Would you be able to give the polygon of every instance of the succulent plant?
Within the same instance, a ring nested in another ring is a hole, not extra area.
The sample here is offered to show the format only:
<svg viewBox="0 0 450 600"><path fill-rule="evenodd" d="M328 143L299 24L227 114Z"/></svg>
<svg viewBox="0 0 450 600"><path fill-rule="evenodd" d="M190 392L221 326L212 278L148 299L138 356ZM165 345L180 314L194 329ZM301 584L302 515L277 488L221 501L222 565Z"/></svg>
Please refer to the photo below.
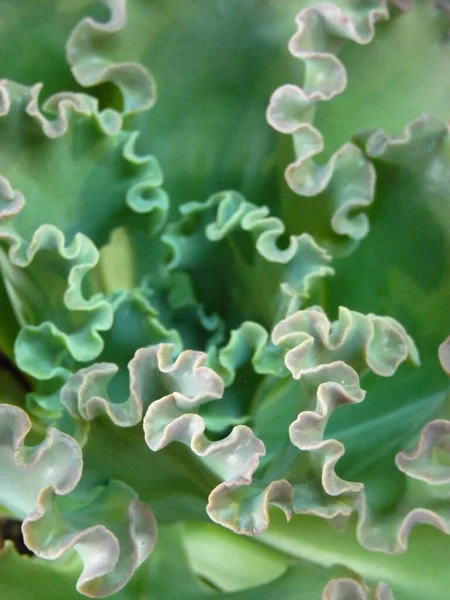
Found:
<svg viewBox="0 0 450 600"><path fill-rule="evenodd" d="M200 599L442 600L448 596L450 547L450 141L450 2L394 0L40 0L0 0L0 308L0 595L9 600L112 597L118 600Z"/></svg>

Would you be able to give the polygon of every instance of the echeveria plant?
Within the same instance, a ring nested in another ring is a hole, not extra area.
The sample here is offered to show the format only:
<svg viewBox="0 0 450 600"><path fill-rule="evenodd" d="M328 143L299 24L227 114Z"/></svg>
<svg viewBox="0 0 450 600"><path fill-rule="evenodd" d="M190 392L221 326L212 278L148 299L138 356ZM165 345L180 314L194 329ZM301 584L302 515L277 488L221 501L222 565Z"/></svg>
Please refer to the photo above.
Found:
<svg viewBox="0 0 450 600"><path fill-rule="evenodd" d="M0 514L3 539L0 555L0 595L7 600L74 600L83 596L135 600L210 599L443 600L450 597L450 427L450 135L450 2L394 0L128 0L0 0L0 260L1 272L0 385Z"/></svg>

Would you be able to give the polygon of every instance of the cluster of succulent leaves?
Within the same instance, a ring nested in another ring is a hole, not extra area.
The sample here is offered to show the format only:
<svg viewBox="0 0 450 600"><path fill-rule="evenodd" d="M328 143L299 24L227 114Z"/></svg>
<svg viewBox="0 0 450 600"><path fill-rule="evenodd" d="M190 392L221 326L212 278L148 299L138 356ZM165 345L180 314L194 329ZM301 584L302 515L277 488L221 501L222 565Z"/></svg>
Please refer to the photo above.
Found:
<svg viewBox="0 0 450 600"><path fill-rule="evenodd" d="M0 595L7 599L106 597L121 600L187 598L347 600L441 600L448 596L450 547L450 337L450 223L450 2L429 0L335 0L323 3L301 0L0 0L0 303L0 514L4 535L19 521L28 554L6 539L0 552Z"/></svg>

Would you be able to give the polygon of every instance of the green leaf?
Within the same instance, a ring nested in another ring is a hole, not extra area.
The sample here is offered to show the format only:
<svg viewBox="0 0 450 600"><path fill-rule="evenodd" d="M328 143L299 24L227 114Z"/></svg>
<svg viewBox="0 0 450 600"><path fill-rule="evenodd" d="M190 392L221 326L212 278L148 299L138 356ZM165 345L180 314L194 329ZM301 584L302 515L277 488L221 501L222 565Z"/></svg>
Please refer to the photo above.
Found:
<svg viewBox="0 0 450 600"><path fill-rule="evenodd" d="M394 556L380 552L375 552L363 549L356 540L354 522L344 531L333 531L324 520L311 516L296 516L290 523L286 523L281 516L273 514L271 530L258 538L261 542L290 556L326 566L338 563L356 571L368 582L383 581L390 586L396 600L442 600L446 595L450 579L447 566L450 556L450 549L447 536L434 528L421 525L412 532L407 553ZM433 573L432 583L429 573Z"/></svg>
<svg viewBox="0 0 450 600"><path fill-rule="evenodd" d="M30 589L35 594L43 592L48 600L59 600L63 598L67 600L80 600L80 596L75 587L80 569L80 561L75 553L58 561L50 561L25 555L19 555L12 544L8 543L4 549L0 551L0 593L2 597L17 600L30 600Z"/></svg>

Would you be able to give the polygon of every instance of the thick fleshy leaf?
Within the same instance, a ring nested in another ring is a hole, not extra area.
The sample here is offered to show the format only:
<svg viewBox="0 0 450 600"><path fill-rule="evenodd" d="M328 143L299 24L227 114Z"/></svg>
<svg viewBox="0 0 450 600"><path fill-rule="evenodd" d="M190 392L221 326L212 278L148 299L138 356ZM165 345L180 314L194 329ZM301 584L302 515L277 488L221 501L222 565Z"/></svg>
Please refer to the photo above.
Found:
<svg viewBox="0 0 450 600"><path fill-rule="evenodd" d="M389 510L401 489L403 480L394 464L395 454L404 448L429 420L439 416L439 407L445 400L449 383L438 363L437 350L450 326L448 307L450 260L450 218L447 185L449 174L448 149L448 134L446 125L433 117L423 117L409 126L401 137L393 138L380 130L366 135L367 151L376 167L378 180L376 198L372 213L370 234L353 256L335 261L336 277L328 281L329 291L326 302L331 313L340 304L362 312L372 310L395 317L405 326L417 345L421 358L421 366L412 377L408 369L401 369L392 381L368 376L364 383L368 393L366 401L352 411L343 412L330 422L329 435L335 436L345 444L346 454L338 471L343 478L357 478L365 483L373 501L384 511Z"/></svg>
<svg viewBox="0 0 450 600"><path fill-rule="evenodd" d="M46 439L38 447L24 447L24 440L31 427L30 420L24 411L17 407L3 403L0 407L2 417L1 423L2 479L0 487L1 498L0 503L16 517L22 519L26 517L35 509L37 499L42 490L46 489L53 494L67 494L73 490L80 479L82 466L81 452L76 442L66 435L54 429L49 432Z"/></svg>
<svg viewBox="0 0 450 600"><path fill-rule="evenodd" d="M129 482L143 501L150 503L160 523L175 522L188 518L202 519L206 517L205 509L208 493L218 484L217 476L204 467L187 449L175 445L156 453L150 453L144 439L141 422L144 411L157 400L173 391L173 380L170 374L160 374L158 365L163 356L168 361L175 348L167 344L139 349L128 365L128 375L122 363L96 363L73 374L61 390L61 402L71 416L71 424L80 427L83 433L84 481L89 487L100 485L105 478L120 479ZM121 460L116 460L115 454L107 451L111 444L120 452ZM214 381L219 381L218 375L210 371ZM127 308L126 301L121 306ZM122 339L129 338L127 333Z"/></svg>
<svg viewBox="0 0 450 600"><path fill-rule="evenodd" d="M108 466L107 457L103 456L101 476L117 477L118 471L139 490L140 496L158 506L166 522L168 512L172 511L169 521L181 519L186 510L202 517L202 511L198 512L198 498L204 497L205 484L208 491L216 487L218 480L225 479L228 487L239 488L250 483L252 475L265 448L247 426L236 426L225 440L213 442L204 437L205 421L197 412L201 404L222 396L223 382L215 372L203 365L207 358L205 354L189 351L183 352L175 363L171 363L172 346L161 345L140 350L130 364L130 397L126 402L117 404L111 403L104 391L115 369L114 365L96 365L73 376L62 390L63 404L75 418L92 419L103 413L114 423L130 429L130 436L120 434L129 459L121 452L123 469L113 462ZM104 453L104 444L117 437L117 432L105 422L93 423L85 449L87 480L91 485L99 482L98 457ZM200 463L192 460L186 452L163 451L161 459L140 459L143 445L132 426L139 421L143 408L149 405L143 424L147 443L153 450L161 450L172 441L180 441L189 446L200 459ZM173 485L175 490L183 490L173 501L183 507L178 513L173 513L172 504L165 497ZM204 464L203 473L196 468L194 480L183 483L187 466ZM285 485L277 482L269 492L276 504L278 494L285 494ZM142 481L141 468L146 464L156 472L147 481ZM166 491L162 496L157 484L162 477ZM215 497L220 503L222 488L216 488ZM194 500L191 508L185 504L190 495ZM125 466L133 462L138 469ZM164 464L168 470L164 474Z"/></svg>
<svg viewBox="0 0 450 600"><path fill-rule="evenodd" d="M415 448L398 453L395 462L399 470L407 476L402 497L395 507L391 508L389 515L379 515L375 519L368 506L360 506L359 538L367 547L379 550L398 552L406 550L411 529L420 523L433 525L446 533L450 533L450 451L448 445L450 430L450 420L438 419L429 422L423 429ZM449 395L448 394L444 414L448 414ZM442 366L446 370L445 357L441 360ZM376 528L372 525L376 519Z"/></svg>
<svg viewBox="0 0 450 600"><path fill-rule="evenodd" d="M346 89L333 99L329 106L325 103L318 105L315 121L318 128L325 135L326 151L328 155L358 133L376 128L383 128L391 135L399 135L407 124L425 114L432 114L436 117L444 120L450 117L447 100L449 91L448 82L450 50L446 39L450 26L450 16L446 2L427 0L423 2L412 2L405 12L392 11L388 22L381 20L376 25L375 34L370 42L359 47L351 43L346 44L339 50L338 57L346 72ZM404 44L405 39L414 39L415 44Z"/></svg>
<svg viewBox="0 0 450 600"><path fill-rule="evenodd" d="M0 247L2 327L0 349L5 356L0 427L0 516L22 520L24 537L36 557L22 559L9 547L0 549L0 594L26 600L25 582L52 597L111 595L119 600L219 597L241 600L302 597L331 600L441 600L448 594L449 472L450 409L448 316L449 278L448 74L450 11L447 1L371 0L358 1L262 0L132 0L43 0L40 8L25 0L14 11L1 0L2 77L0 95ZM150 503L161 526L158 547L154 514L145 503ZM293 527L279 523L280 507ZM29 45L21 31L30 24Z"/></svg>
<svg viewBox="0 0 450 600"><path fill-rule="evenodd" d="M216 441L210 441L205 434L206 424L202 416L197 413L201 405L222 397L224 385L222 379L209 367L204 366L207 356L201 352L183 351L175 362L171 362L170 347L162 345L151 350L157 358L154 379L166 382L167 393L154 400L147 410L144 420L144 429L146 442L150 448L155 451L162 449L172 442L179 442L188 446L215 475L224 482L212 491L209 500L208 513L215 521L217 509L228 513L233 520L233 525L236 529L244 531L248 528L257 531L259 526L252 523L255 517L249 507L243 509L242 514L235 514L235 508L227 501L230 490L240 496L249 494L245 487L252 483L252 476L265 452L264 446L248 427L243 425L236 425L226 438ZM278 482L267 491L267 496L275 503L289 491L283 483Z"/></svg>
<svg viewBox="0 0 450 600"><path fill-rule="evenodd" d="M77 583L78 591L90 597L103 597L108 596L125 586L136 569L151 553L156 542L157 533L155 520L152 512L146 504L138 501L135 493L126 485L120 482L112 481L86 505L77 506L76 497L72 500L74 507L65 508L63 503L58 503L51 491L47 489L41 492L37 508L27 519L23 525L24 537L27 546L42 558L55 559L74 548L83 561L83 569Z"/></svg>
<svg viewBox="0 0 450 600"><path fill-rule="evenodd" d="M289 48L292 55L304 63L304 74L301 86L287 84L276 90L272 96L267 112L268 121L274 128L283 133L292 135L296 158L287 168L285 174L287 182L292 190L300 196L324 196L318 200L322 203L321 218L316 219L314 234L321 240L330 236L332 232L358 241L368 234L368 220L363 211L372 203L376 172L355 144L347 143L334 153L326 164L317 164L313 159L324 150L324 140L321 133L314 125L315 104L330 100L344 91L347 84L346 68L335 55L346 39L361 44L368 44L374 36L376 21L389 18L386 2L375 0L360 7L345 1L342 7L331 3L323 3L305 8L297 15L297 33L290 39Z"/></svg>
<svg viewBox="0 0 450 600"><path fill-rule="evenodd" d="M1 137L4 141L0 169L10 180L1 178L2 212L1 238L9 259L3 258L2 264L8 292L20 323L24 326L16 342L17 361L22 368L37 378L47 379L55 375L60 367L69 368L71 359L84 362L100 354L103 344L98 332L110 328L112 321L111 308L98 293L85 300L84 293L98 291L98 283L91 273L98 261L98 251L85 233L100 243L124 212L151 213L146 219L154 228L165 214L164 193L160 191L161 176L156 162L150 157L139 157L134 152L135 135L113 132L120 123L111 111L98 113L96 100L83 95L63 94L47 100L46 108L57 116L50 120L37 108L39 86L28 88L5 82L1 86L2 106ZM96 212L95 219L90 216L89 205L101 193L104 212ZM68 172L62 167L71 164L71 186L67 186ZM54 210L64 197L65 211ZM16 137L17 126L25 135ZM10 182L19 187L19 191L14 191ZM104 188L112 195L104 198Z"/></svg>
<svg viewBox="0 0 450 600"><path fill-rule="evenodd" d="M137 134L121 131L122 120L120 114L110 109L100 110L96 99L84 94L61 93L48 98L41 109L39 103L42 84L26 87L2 79L0 90L1 104L0 137L2 142L0 154L0 172L26 199L14 211L14 230L25 239L29 239L41 224L52 224L58 228L71 240L77 232L88 236L98 245L104 244L113 228L123 225L132 210L141 214L152 213L153 221L164 221L167 205L167 197L161 188L162 176L158 163L153 156L139 156L135 150ZM59 210L63 201L65 210Z"/></svg>
<svg viewBox="0 0 450 600"><path fill-rule="evenodd" d="M89 488L102 485L105 480L118 479L127 483L135 490L141 500L151 506L159 525L174 523L191 519L204 520L208 518L205 509L209 493L219 482L218 477L207 469L197 457L186 447L179 444L173 444L158 452L150 452L144 440L141 423L132 427L118 427L107 417L100 416L88 422L89 426L83 448L83 483Z"/></svg>
<svg viewBox="0 0 450 600"><path fill-rule="evenodd" d="M395 600L422 600L426 598L433 600L440 600L446 597L449 581L447 566L449 558L448 536L429 526L419 526L412 531L407 553L397 555L375 552L362 548L355 535L355 525L353 520L345 531L332 530L324 520L317 517L307 516L295 516L290 523L285 523L283 519L274 514L271 520L271 528L257 539L293 558L327 566L337 562L355 571L367 582L373 585L381 580L390 587ZM430 572L435 576L430 581Z"/></svg>
<svg viewBox="0 0 450 600"><path fill-rule="evenodd" d="M103 55L102 49L108 47L126 25L126 0L104 0L104 4L110 8L110 19L105 23L97 21L91 17L84 18L72 32L68 42L67 58L72 66L72 70L75 77L80 84L87 87L95 86L105 82L114 83L120 89L123 99L123 109L125 114L145 110L153 105L155 98L154 84L146 69L140 65L127 62L115 63Z"/></svg>
<svg viewBox="0 0 450 600"><path fill-rule="evenodd" d="M122 92L125 114L142 111L152 105L154 96L152 74L158 89L159 101L149 114L140 114L136 121L148 148L160 158L168 180L169 192L175 204L207 196L219 189L235 188L259 206L263 197L280 212L292 212L296 219L287 218L289 233L311 232L323 243L333 248L343 244L348 250L348 239L359 240L368 232L368 221L363 211L372 201L375 177L373 168L356 146L347 143L326 166L315 166L311 157L323 149L321 134L311 124L315 102L343 91L346 82L345 67L328 51L335 52L346 38L365 44L373 37L375 21L388 16L385 0L376 0L361 9L352 5L339 8L332 4L304 8L297 17L299 32L291 42L291 54L281 52L294 28L294 17L305 3L289 0L281 4L251 1L244 7L234 0L221 8L210 1L184 2L182 11L176 2L166 2L163 9L154 9L141 2L127 3L123 0L108 0L110 19L106 24L86 18L74 31L68 43L68 56L75 76L82 85L93 86L105 81L114 82ZM281 172L292 158L297 160L288 168L288 183L304 196L322 194L311 218L311 205L302 211L295 208ZM265 120L266 107L274 90L285 82L304 78L304 86L284 85L273 94L267 114L270 125L284 133L296 131L295 151L278 142L277 136ZM182 96L167 81L184 80ZM200 36L202 40L201 49L188 50ZM199 10L204 15L200 23L195 16ZM298 57L306 62L305 68L299 67ZM159 52L160 43L165 47L165 53ZM179 56L176 66L171 58ZM211 84L204 87L205 76Z"/></svg>
<svg viewBox="0 0 450 600"><path fill-rule="evenodd" d="M105 413L113 423L122 427L132 427L141 421L144 408L155 400L159 398L166 386L155 374L158 370L159 359L157 354L172 354L173 346L162 346L159 350L155 347L139 349L128 365L129 375L129 397L124 401L120 402L109 399L108 389L111 381L118 373L119 369L117 365L112 363L96 363L89 367L80 370L72 376L61 390L61 399L62 403L72 416L79 419L91 420Z"/></svg>
<svg viewBox="0 0 450 600"><path fill-rule="evenodd" d="M71 31L85 15L90 15L101 20L107 11L102 3L89 0L47 0L37 3L32 0L24 0L15 5L6 0L2 0L0 7L2 18L0 29L0 76L28 85L46 81L45 93L49 95L57 92L81 89L72 76L66 58L65 46ZM28 36L22 35L25 30Z"/></svg>
<svg viewBox="0 0 450 600"><path fill-rule="evenodd" d="M81 477L82 455L78 444L69 436L55 429L50 429L44 441L36 447L25 446L24 441L31 427L31 423L25 412L15 406L1 404L0 409L1 415L0 448L2 455L1 463L0 504L16 517L24 521L22 526L26 545L39 557L47 559L58 559L73 548L81 557L84 566L77 584L78 591L93 597L101 597L110 594L124 586L135 570L151 552L156 539L156 526L152 512L146 505L138 501L136 495L127 485L114 481L104 488L94 489L87 493L74 491Z"/></svg>
<svg viewBox="0 0 450 600"><path fill-rule="evenodd" d="M113 308L113 326L103 335L104 350L98 358L104 362L95 363L75 373L61 391L61 402L75 418L90 420L103 413L107 414L115 424L128 427L136 424L141 420L143 407L153 399L151 392L147 391L147 370L146 361L151 365L151 359L144 347L163 341L171 342L180 347L180 340L177 332L165 329L158 319L156 311L150 305L144 293L137 291L121 291L109 298ZM124 403L121 397L127 395L129 389L130 397ZM147 393L152 397L149 401L146 397ZM143 350L135 352L136 347ZM111 391L112 400L108 397ZM110 363L108 359L116 361ZM127 365L129 373L128 383Z"/></svg>
<svg viewBox="0 0 450 600"><path fill-rule="evenodd" d="M211 197L204 203L190 203L182 205L181 210L186 217L168 230L164 240L172 247L173 258L168 268L185 270L192 274L207 312L218 312L230 326L235 326L247 318L271 327L281 318L297 310L316 289L323 278L334 273L329 265L330 257L308 234L290 237L288 246L282 249L278 245L278 240L285 232L285 227L280 220L270 215L267 207L258 207L248 202L237 192L225 192Z"/></svg>
<svg viewBox="0 0 450 600"><path fill-rule="evenodd" d="M75 587L80 569L80 565L76 554L71 556L69 561L66 557L57 561L51 561L18 554L11 543L7 543L4 548L0 550L0 593L2 597L17 600L28 600L31 590L45 590L47 600L59 600L63 598L67 600L80 600L80 596Z"/></svg>
<svg viewBox="0 0 450 600"><path fill-rule="evenodd" d="M279 596L288 599L301 597L327 600L342 598L339 594L352 593L356 595L343 598L391 600L387 584L374 585L373 596L369 592L369 586L356 572L341 565L334 565L327 561L315 563L302 555L300 560L286 553L273 554L269 545L261 544L258 538L250 539L241 537L237 539L231 532L222 529L218 531L216 526L209 524L188 524L185 529L185 534L182 538L189 562L194 572L204 580L222 590L222 594L210 592L211 597L221 597L239 600L254 600L261 598ZM374 574L368 579L373 582ZM247 569L251 562L253 569ZM184 577L190 577L187 572Z"/></svg>
<svg viewBox="0 0 450 600"><path fill-rule="evenodd" d="M418 357L413 343L399 323L387 317L367 316L341 309L339 320L331 324L321 309L311 308L296 313L279 323L273 330L272 341L284 351L284 363L294 379L287 377L269 387L262 387L254 409L254 431L266 445L267 453L254 477L255 485L247 490L245 496L241 490L228 489L219 500L215 492L211 495L209 513L219 523L241 532L260 533L268 526L268 503L272 501L286 510L286 514L297 513L315 514L341 522L343 517L348 517L364 494L362 483L344 481L335 472L335 466L344 453L344 446L336 439L324 439L326 426L333 412L342 406L361 402L365 395L360 385L359 376L369 370L385 377L393 375L400 364L407 359L417 363ZM251 526L245 514L252 514Z"/></svg>
<svg viewBox="0 0 450 600"><path fill-rule="evenodd" d="M377 127L386 127L390 134L398 134L407 123L425 113L432 113L441 118L448 118L447 96L448 92L447 78L443 75L448 69L449 50L446 41L450 20L444 2L395 3L407 12L388 11L387 2L375 0L364 4L344 2L314 4L303 9L297 16L298 31L291 39L289 46L290 52L304 63L305 73L298 85L285 84L274 93L268 111L269 122L278 130L292 135L296 158L286 169L286 179L295 194L283 193L282 215L291 232L304 225L309 214L314 211L314 220L306 230L313 233L319 243L330 244L334 252L350 252L355 244L343 244L342 239L348 237L358 240L366 236L369 230L370 206L374 197L375 169L352 140L358 133ZM420 60L411 45L403 42L413 38L420 49ZM317 195L313 201L295 196ZM356 43L343 43L346 39ZM409 69L414 62L416 69Z"/></svg>
<svg viewBox="0 0 450 600"><path fill-rule="evenodd" d="M244 321L239 328L231 331L228 342L222 347L213 346L209 349L207 364L219 374L223 381L225 387L224 396L219 403L206 404L200 407L200 414L204 418L208 431L223 432L232 425L251 421L252 405L254 401L255 390L265 383L264 375L268 374L282 377L286 375L287 371L282 359L282 352L270 342L268 333L260 324L249 321Z"/></svg>
<svg viewBox="0 0 450 600"><path fill-rule="evenodd" d="M56 375L74 359L80 361L90 360L100 353L103 345L99 332L108 329L112 322L111 308L100 293L86 299L83 294L84 279L95 266L98 259L98 252L90 240L81 234L77 234L71 243L66 245L63 234L52 225L44 226L36 231L29 243L12 235L9 239L11 243L9 252L10 262L3 261L3 273L8 285L15 309L24 326L15 341L16 360L21 369L39 379L48 379ZM10 198L13 192L3 179L2 197ZM51 281L51 285L44 285L45 281ZM10 237L7 232L2 237Z"/></svg>
<svg viewBox="0 0 450 600"><path fill-rule="evenodd" d="M158 155L169 183L169 194L176 204L201 199L222 189L238 189L252 201L257 202L260 195L276 188L277 170L275 154L277 137L265 121L265 109L272 90L299 67L282 50L293 28L294 17L299 8L298 0L287 0L281 4L267 1L252 0L246 4L233 0L225 6L205 0L188 0L181 5L175 0L156 6L143 1L108 0L110 19L106 24L85 20L74 31L69 40L67 51L74 75L82 85L94 86L103 81L115 82L122 92L125 113L141 111L154 102L153 79L158 93L158 101L149 113L141 113L135 121L151 151ZM178 82L183 82L181 94Z"/></svg>
<svg viewBox="0 0 450 600"><path fill-rule="evenodd" d="M446 196L449 167L448 155L449 139L446 125L434 117L424 116L409 125L400 137L390 137L385 131L376 131L367 135L366 148L377 169L378 178L376 203L372 216L371 235L352 258L335 261L339 286L330 281L330 304L341 302L360 309L370 306L402 320L417 343L425 362L431 352L437 370L435 350L441 341L442 334L450 325L446 320L449 289L449 205ZM358 285L354 274L370 272L370 277L365 278L364 285ZM441 319L438 323L432 318L432 314L441 314Z"/></svg>
<svg viewBox="0 0 450 600"><path fill-rule="evenodd" d="M217 532L209 526L200 526L196 523L186 526L173 526L161 528L159 543L151 558L141 566L125 588L111 596L115 600L136 600L143 592L148 600L177 596L192 600L202 598L232 600L255 600L280 594L285 600L297 599L299 595L320 600L343 600L337 593L352 592L360 595L347 597L353 600L392 600L386 583L374 586L373 595L368 594L368 585L353 571L344 567L325 567L303 560L299 561L294 557L248 539L237 538L223 530ZM51 561L19 556L9 544L0 554L0 591L13 595L15 600L27 600L29 596L29 586L33 584L44 590L50 600L56 600L62 597L72 600L80 597L75 591L74 585L79 564L75 557ZM396 600L406 600L406 596L399 596ZM250 560L253 569L247 569Z"/></svg>

